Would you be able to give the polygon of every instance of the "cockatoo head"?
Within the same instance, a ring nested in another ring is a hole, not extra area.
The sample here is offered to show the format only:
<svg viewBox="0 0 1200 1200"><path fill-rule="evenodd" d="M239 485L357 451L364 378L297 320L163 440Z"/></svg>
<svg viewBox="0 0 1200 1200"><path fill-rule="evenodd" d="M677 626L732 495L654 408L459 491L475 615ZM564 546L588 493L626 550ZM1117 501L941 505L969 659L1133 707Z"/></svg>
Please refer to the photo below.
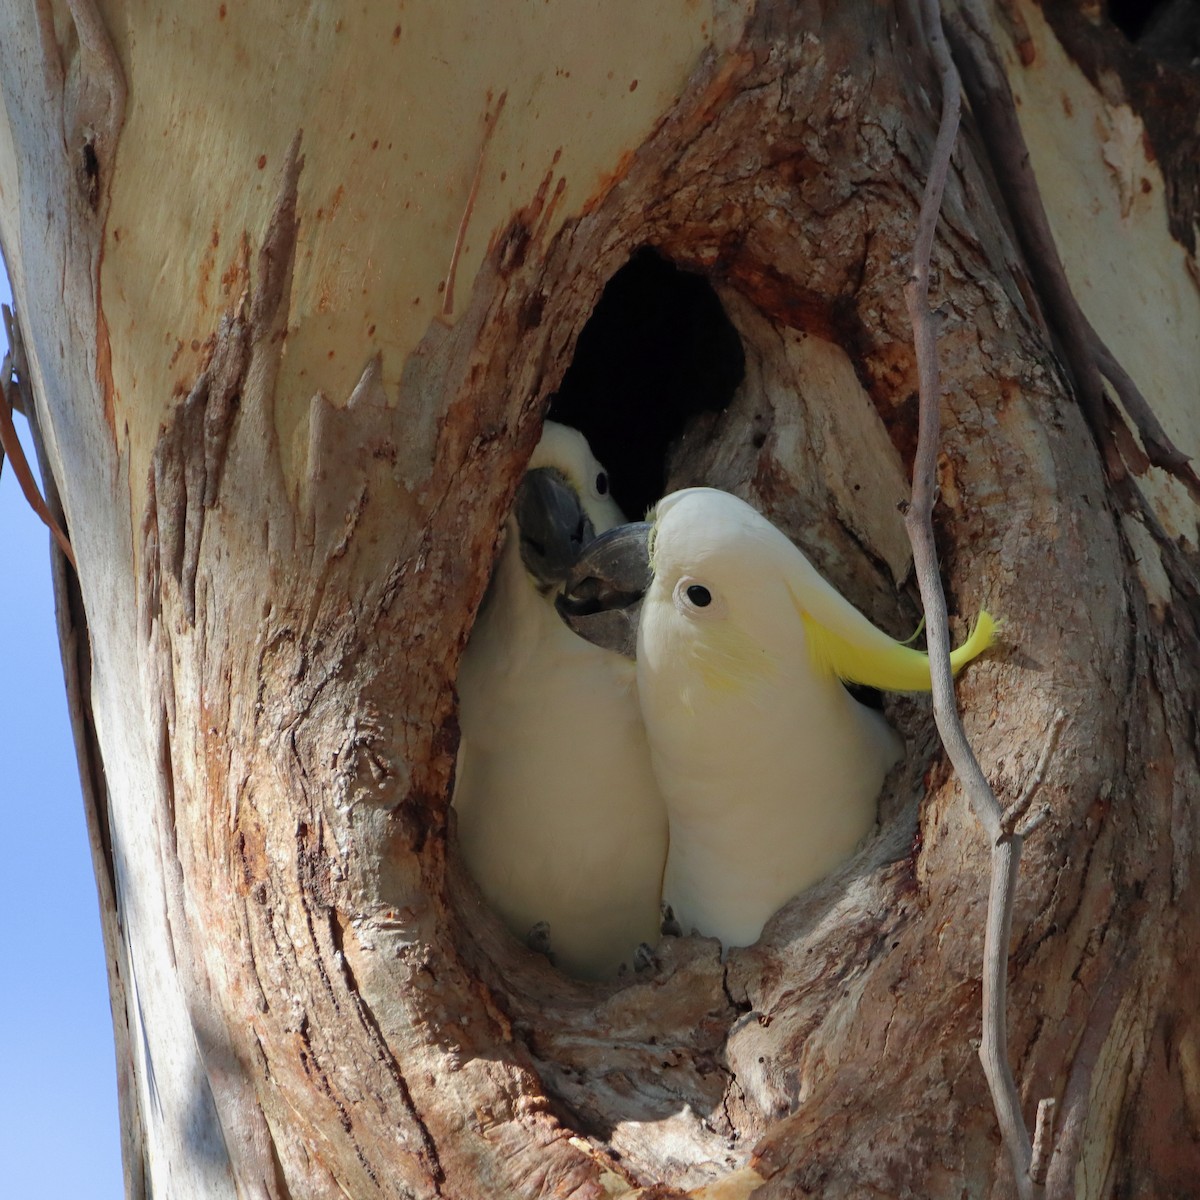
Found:
<svg viewBox="0 0 1200 1200"><path fill-rule="evenodd" d="M697 665L717 683L738 681L771 669L785 648L803 647L814 671L888 690L929 690L928 658L882 633L828 583L788 538L748 504L727 492L693 487L668 495L656 505L651 523L619 527L592 542L579 559L557 603L560 614L582 638L632 656L643 612L652 612L655 647L671 654L688 647ZM983 612L970 639L951 658L956 669L991 643L994 624Z"/></svg>
<svg viewBox="0 0 1200 1200"><path fill-rule="evenodd" d="M745 502L727 493L707 488L692 488L671 494L658 503L646 544L652 578L644 602L656 615L655 641L660 652L674 655L687 650L710 684L718 688L775 668L783 648L802 642L805 633L791 600L797 568L809 564L780 531Z"/></svg>
<svg viewBox="0 0 1200 1200"><path fill-rule="evenodd" d="M804 639L804 629L790 600L789 580L800 553L780 531L748 505L726 492L696 487L665 496L652 512L652 522L617 528L591 544L559 601L559 612L581 636L632 657L639 623L644 622L642 653L648 635L662 654L687 655L716 687L760 671L773 671L778 660L775 649Z"/></svg>
<svg viewBox="0 0 1200 1200"><path fill-rule="evenodd" d="M523 564L539 589L546 592L562 584L584 548L597 534L622 523L625 518L609 493L608 474L592 454L584 436L574 429L548 421L516 493L512 510Z"/></svg>

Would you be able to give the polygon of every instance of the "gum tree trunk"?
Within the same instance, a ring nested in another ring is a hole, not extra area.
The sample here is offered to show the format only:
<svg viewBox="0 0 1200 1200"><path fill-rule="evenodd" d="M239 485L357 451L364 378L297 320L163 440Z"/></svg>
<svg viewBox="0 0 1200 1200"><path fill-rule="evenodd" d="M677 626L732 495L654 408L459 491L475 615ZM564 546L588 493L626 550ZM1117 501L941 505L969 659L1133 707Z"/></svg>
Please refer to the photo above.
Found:
<svg viewBox="0 0 1200 1200"><path fill-rule="evenodd" d="M450 4L281 6L43 0L0 12L0 232L23 334L30 403L79 566L56 563L66 668L103 905L130 1197L480 1197L729 1196L1008 1195L1012 1182L972 1040L977 1038L987 851L939 752L927 703L902 699L888 709L910 750L881 801L881 831L846 869L772 921L760 945L721 958L705 939L666 939L653 970L611 986L574 984L506 937L457 866L448 802L456 740L454 677L512 492L583 324L610 276L644 245L710 281L743 342L746 376L727 411L695 421L669 464L669 487L702 481L746 495L805 546L835 583L885 628L908 633L918 616L900 513L916 430L915 368L901 288L940 102L925 33L905 3ZM959 685L968 728L1003 801L1024 790L1058 709L1069 718L1040 790L1052 813L1026 846L1010 965L1012 1060L1026 1109L1053 1096L1061 1114L1050 1192L1085 1197L1183 1195L1200 1175L1200 936L1196 496L1145 459L1115 406L1107 415L1128 472L1119 487L1078 405L980 123L965 121L934 253L945 396L939 537L952 613L968 619L982 603L1005 618L1003 643ZM1199 450L1200 293L1194 248L1194 146L1164 118L1167 91L1195 101L1195 76L1148 59L1066 5L1009 4L992 21L1068 275L1086 312L1185 454Z"/></svg>

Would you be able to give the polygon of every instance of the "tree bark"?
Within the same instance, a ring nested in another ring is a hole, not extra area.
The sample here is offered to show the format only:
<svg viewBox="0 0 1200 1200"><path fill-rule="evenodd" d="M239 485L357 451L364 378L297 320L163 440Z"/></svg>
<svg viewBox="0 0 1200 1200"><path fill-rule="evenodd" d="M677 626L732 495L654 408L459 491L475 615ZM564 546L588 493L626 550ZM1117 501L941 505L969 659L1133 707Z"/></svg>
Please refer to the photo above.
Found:
<svg viewBox="0 0 1200 1200"><path fill-rule="evenodd" d="M394 18L316 7L272 30L265 3L157 15L151 6L45 2L0 13L0 236L13 282L39 431L80 570L57 565L63 643L109 951L128 1195L297 1197L706 1196L1008 1195L1013 1185L975 1053L988 851L939 751L927 701L898 698L887 710L909 747L881 797L880 831L845 868L775 916L758 945L728 955L703 938L664 939L652 971L608 986L571 982L509 938L457 863L451 810L456 664L488 577L499 528L549 402L605 281L643 245L709 280L743 341L747 372L728 409L692 422L669 461L669 487L706 482L742 494L785 529L867 614L901 637L919 620L901 514L916 431L916 367L901 287L939 113L938 80L908 4L606 5L602 13L414 4ZM1030 1125L1039 1098L1055 1097L1060 1113L1051 1195L1183 1195L1200 1175L1198 801L1197 500L1120 429L1128 476L1116 482L1075 399L983 135L965 122L933 254L945 404L937 535L950 604L961 629L982 604L1004 617L1004 646L966 671L958 689L968 731L1002 802L1021 795L1059 708L1070 716L1040 789L1052 816L1025 844L1009 984L1012 1062ZM1014 2L993 21L1066 270L1085 310L1182 451L1196 453L1200 289L1190 249L1179 244L1181 166L1140 133L1153 95L1077 69L1036 7Z"/></svg>

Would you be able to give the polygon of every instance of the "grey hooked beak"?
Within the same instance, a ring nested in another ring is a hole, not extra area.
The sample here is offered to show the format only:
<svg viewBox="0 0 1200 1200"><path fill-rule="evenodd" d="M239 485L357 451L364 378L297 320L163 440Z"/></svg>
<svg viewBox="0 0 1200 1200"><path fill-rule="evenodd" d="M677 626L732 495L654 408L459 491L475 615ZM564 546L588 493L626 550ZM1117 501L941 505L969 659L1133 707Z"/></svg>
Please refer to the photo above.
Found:
<svg viewBox="0 0 1200 1200"><path fill-rule="evenodd" d="M541 590L546 591L558 586L566 579L584 546L594 537L594 527L582 508L580 498L561 473L551 468L537 468L526 473L517 489L513 509L519 531L522 562Z"/></svg>
<svg viewBox="0 0 1200 1200"><path fill-rule="evenodd" d="M636 657L637 632L642 600L652 578L648 541L651 524L643 522L616 527L592 541L578 559L556 604L560 616L575 633L586 640L631 659Z"/></svg>

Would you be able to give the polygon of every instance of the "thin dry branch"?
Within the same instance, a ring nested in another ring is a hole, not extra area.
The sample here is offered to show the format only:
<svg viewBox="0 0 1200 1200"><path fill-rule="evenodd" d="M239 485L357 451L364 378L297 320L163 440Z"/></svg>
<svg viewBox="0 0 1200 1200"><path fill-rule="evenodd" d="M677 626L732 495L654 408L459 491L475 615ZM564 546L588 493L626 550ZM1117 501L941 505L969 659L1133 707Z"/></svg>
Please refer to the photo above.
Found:
<svg viewBox="0 0 1200 1200"><path fill-rule="evenodd" d="M16 403L14 394L20 386L14 379L14 361L23 362L19 330L8 306L3 306L3 317L11 350L5 357L0 372L0 444L9 461L24 495L31 508L47 527L72 567L77 569L74 554L68 538L55 520L41 494L16 432L12 414L21 407ZM15 376L22 381L27 378L19 367Z"/></svg>
<svg viewBox="0 0 1200 1200"><path fill-rule="evenodd" d="M1008 1060L1006 1014L1007 964L1015 890L1023 839L1005 829L1004 813L977 760L958 715L955 701L946 600L941 583L932 523L940 426L940 385L934 317L928 302L930 261L935 230L960 116L960 81L944 39L938 0L921 0L921 15L926 38L941 79L943 109L918 222L911 275L904 292L914 333L919 379L919 430L911 499L905 518L925 613L935 718L942 741L991 847L991 877L984 949L982 1038L979 1052L1021 1200L1032 1200L1044 1191L1031 1175L1033 1147L1021 1113L1020 1100Z"/></svg>
<svg viewBox="0 0 1200 1200"><path fill-rule="evenodd" d="M1036 1185L1041 1186L1045 1184L1049 1160L1052 1149L1056 1111L1056 1102L1049 1097L1040 1101L1037 1108L1030 1177Z"/></svg>
<svg viewBox="0 0 1200 1200"><path fill-rule="evenodd" d="M946 27L963 84L993 164L993 171L1032 276L1046 308L1046 316L1059 340L1078 393L1080 405L1113 483L1120 482L1132 466L1128 464L1110 427L1103 380L1107 380L1134 425L1149 462L1181 481L1195 500L1200 501L1200 480L1187 457L1174 445L1141 392L1086 317L1072 291L1053 236L1018 119L1012 93L979 0L962 0L962 8L947 14Z"/></svg>
<svg viewBox="0 0 1200 1200"><path fill-rule="evenodd" d="M1002 827L1005 834L1019 833L1023 838L1042 819L1039 812L1027 817L1032 801L1044 778L1046 768L1056 747L1063 727L1066 722L1066 713L1060 708L1055 714L1035 768L1017 800L1012 803L1004 813Z"/></svg>

